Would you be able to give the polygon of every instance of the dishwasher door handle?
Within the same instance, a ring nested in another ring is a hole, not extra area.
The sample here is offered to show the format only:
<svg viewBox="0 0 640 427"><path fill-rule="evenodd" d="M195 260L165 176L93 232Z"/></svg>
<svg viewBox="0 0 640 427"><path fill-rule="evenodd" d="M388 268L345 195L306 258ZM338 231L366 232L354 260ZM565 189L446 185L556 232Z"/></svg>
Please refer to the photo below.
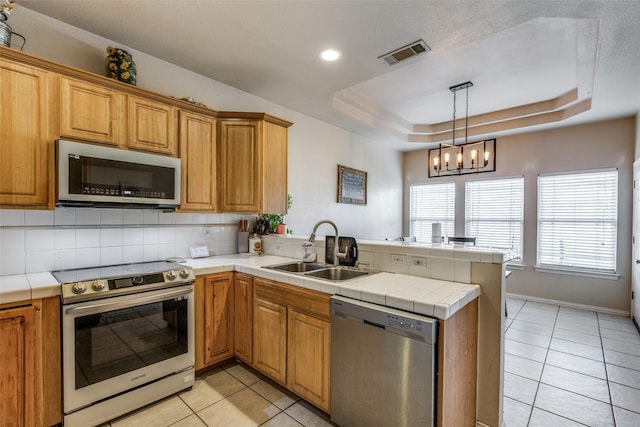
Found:
<svg viewBox="0 0 640 427"><path fill-rule="evenodd" d="M385 329L386 331L386 326L373 322L369 321L365 319L363 319L363 321L365 324L373 326L381 329Z"/></svg>

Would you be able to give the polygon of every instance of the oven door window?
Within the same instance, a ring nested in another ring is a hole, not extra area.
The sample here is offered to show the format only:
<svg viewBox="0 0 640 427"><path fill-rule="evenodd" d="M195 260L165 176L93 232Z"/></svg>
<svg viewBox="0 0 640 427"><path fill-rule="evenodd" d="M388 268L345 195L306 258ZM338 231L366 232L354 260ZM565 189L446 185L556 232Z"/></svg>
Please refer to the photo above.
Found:
<svg viewBox="0 0 640 427"><path fill-rule="evenodd" d="M188 352L188 334L187 299L177 299L142 305L75 318L75 348L76 364L75 387L77 389L184 354Z"/></svg>

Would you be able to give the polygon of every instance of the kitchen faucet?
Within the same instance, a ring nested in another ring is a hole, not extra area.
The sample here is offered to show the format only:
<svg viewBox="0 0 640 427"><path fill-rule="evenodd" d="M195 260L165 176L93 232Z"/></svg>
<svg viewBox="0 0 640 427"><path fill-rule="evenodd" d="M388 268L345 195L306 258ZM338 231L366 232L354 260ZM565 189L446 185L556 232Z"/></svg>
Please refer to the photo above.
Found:
<svg viewBox="0 0 640 427"><path fill-rule="evenodd" d="M330 225L334 228L335 232L335 238L333 250L333 257L332 264L338 266L338 257L343 258L347 256L347 252L341 252L338 250L339 242L339 236L338 229L335 223L329 220L322 220L316 223L310 236L308 242L311 243L315 242L316 231L321 224L325 223Z"/></svg>

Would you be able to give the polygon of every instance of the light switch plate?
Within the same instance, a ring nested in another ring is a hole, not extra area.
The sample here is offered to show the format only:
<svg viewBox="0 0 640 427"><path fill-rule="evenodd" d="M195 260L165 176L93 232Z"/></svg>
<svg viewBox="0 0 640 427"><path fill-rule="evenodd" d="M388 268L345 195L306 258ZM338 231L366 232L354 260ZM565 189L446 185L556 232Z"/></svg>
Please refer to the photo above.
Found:
<svg viewBox="0 0 640 427"><path fill-rule="evenodd" d="M194 258L198 258L207 257L209 256L209 252L207 246L191 246L190 249L191 257Z"/></svg>

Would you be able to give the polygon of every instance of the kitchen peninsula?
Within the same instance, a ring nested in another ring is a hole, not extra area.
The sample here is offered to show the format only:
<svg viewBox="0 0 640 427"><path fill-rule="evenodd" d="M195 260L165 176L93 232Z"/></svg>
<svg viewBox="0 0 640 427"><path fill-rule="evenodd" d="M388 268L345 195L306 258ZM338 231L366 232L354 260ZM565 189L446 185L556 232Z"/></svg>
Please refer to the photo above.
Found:
<svg viewBox="0 0 640 427"><path fill-rule="evenodd" d="M298 259L302 238L265 236L264 247L266 256L231 255L185 260L198 276L227 272L235 272L264 280L300 287L329 295L336 294L436 317L446 322L478 298L477 312L480 327L477 337L478 354L477 389L476 420L485 425L498 425L501 418L503 338L502 325L504 309L503 292L504 255L498 252L473 248L408 244L393 242L359 241L361 263L381 273L344 282L334 283L271 270L261 267ZM47 273L0 277L0 303L5 306L12 302L55 295L60 285ZM317 249L321 254L324 248L323 242L317 242Z"/></svg>

